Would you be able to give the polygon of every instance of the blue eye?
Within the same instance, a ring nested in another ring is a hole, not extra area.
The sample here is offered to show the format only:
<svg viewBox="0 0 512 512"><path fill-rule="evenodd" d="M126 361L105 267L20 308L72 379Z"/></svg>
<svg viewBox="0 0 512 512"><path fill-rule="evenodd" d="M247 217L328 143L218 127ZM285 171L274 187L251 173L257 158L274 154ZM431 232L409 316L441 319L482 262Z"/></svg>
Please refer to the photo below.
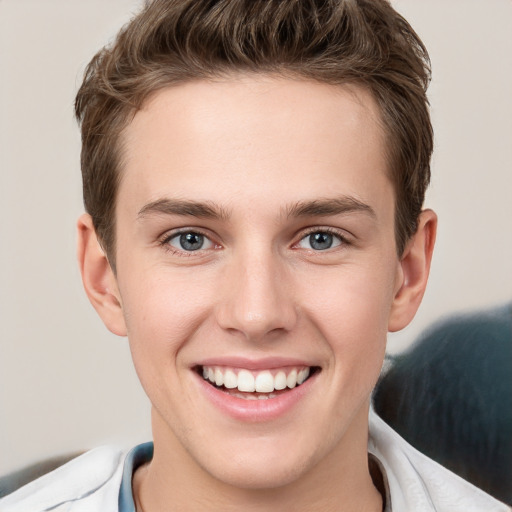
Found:
<svg viewBox="0 0 512 512"><path fill-rule="evenodd" d="M336 235L327 231L320 231L313 232L304 237L299 243L299 247L316 251L322 251L330 249L342 245L342 238L338 235Z"/></svg>
<svg viewBox="0 0 512 512"><path fill-rule="evenodd" d="M175 235L168 239L166 243L179 250L186 252L191 252L201 250L209 249L214 247L213 242L203 235L196 232L191 231L189 232L183 232Z"/></svg>

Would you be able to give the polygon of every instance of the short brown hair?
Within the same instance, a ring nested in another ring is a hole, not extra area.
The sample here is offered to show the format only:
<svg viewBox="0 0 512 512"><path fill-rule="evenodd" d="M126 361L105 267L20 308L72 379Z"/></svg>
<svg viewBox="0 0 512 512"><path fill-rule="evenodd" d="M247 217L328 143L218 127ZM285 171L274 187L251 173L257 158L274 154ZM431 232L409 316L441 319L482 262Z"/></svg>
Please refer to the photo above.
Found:
<svg viewBox="0 0 512 512"><path fill-rule="evenodd" d="M379 106L388 145L389 173L396 195L395 227L397 252L401 255L410 236L415 232L430 177L430 159L433 147L433 136L426 93L430 77L430 61L424 45L408 23L384 0L153 0L147 2L145 8L122 29L113 43L96 54L86 69L83 83L77 95L75 109L82 131L82 150L81 161L85 209L91 214L96 231L113 265L115 257L115 201L120 178L121 157L120 134L149 95L162 88L189 81L229 75L234 72L275 74L307 79L335 85L357 84L371 91Z"/></svg>

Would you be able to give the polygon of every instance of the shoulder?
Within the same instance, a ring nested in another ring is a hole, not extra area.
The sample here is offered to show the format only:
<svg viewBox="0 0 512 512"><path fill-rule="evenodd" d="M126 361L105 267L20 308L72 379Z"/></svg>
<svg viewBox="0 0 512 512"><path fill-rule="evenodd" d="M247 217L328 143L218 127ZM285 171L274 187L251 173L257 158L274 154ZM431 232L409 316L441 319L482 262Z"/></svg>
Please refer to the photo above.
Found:
<svg viewBox="0 0 512 512"><path fill-rule="evenodd" d="M424 512L510 512L510 508L432 460L411 446L371 410L370 415L370 425L369 452L377 458L385 475L387 482L393 512L411 511Z"/></svg>
<svg viewBox="0 0 512 512"><path fill-rule="evenodd" d="M42 512L48 510L65 510L69 512L117 510L119 490L122 478L123 464L125 456L122 451L112 447L100 447L86 453L23 487L11 494L0 500L0 511L5 512Z"/></svg>

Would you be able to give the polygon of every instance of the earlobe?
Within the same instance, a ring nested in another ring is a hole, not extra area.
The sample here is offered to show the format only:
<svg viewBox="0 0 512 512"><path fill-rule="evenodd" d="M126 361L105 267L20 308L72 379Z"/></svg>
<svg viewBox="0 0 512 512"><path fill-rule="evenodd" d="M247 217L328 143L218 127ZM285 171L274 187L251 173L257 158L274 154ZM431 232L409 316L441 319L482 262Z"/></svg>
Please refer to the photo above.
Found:
<svg viewBox="0 0 512 512"><path fill-rule="evenodd" d="M107 258L98 240L90 215L84 213L79 219L77 225L78 232L77 251L78 260L84 288L91 303L109 330L120 336L126 336L126 329L120 296L115 275Z"/></svg>
<svg viewBox="0 0 512 512"><path fill-rule="evenodd" d="M420 215L417 231L409 241L400 262L399 279L391 310L388 327L389 332L401 330L411 322L422 300L427 284L435 241L437 226L437 215L431 210L424 210Z"/></svg>

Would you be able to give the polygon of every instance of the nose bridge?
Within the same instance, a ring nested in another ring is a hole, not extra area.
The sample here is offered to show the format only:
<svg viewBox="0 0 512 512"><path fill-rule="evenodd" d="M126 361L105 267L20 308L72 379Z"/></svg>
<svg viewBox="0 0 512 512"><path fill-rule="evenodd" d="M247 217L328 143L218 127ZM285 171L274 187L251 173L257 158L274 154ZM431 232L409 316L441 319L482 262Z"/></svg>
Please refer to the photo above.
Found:
<svg viewBox="0 0 512 512"><path fill-rule="evenodd" d="M219 322L224 329L235 330L244 334L248 339L257 340L272 332L280 330L287 331L292 328L296 320L294 305L287 284L286 272L279 256L272 250L270 243L256 249L248 247L240 251L233 257L227 277L228 285L224 291L224 298L219 317Z"/></svg>

